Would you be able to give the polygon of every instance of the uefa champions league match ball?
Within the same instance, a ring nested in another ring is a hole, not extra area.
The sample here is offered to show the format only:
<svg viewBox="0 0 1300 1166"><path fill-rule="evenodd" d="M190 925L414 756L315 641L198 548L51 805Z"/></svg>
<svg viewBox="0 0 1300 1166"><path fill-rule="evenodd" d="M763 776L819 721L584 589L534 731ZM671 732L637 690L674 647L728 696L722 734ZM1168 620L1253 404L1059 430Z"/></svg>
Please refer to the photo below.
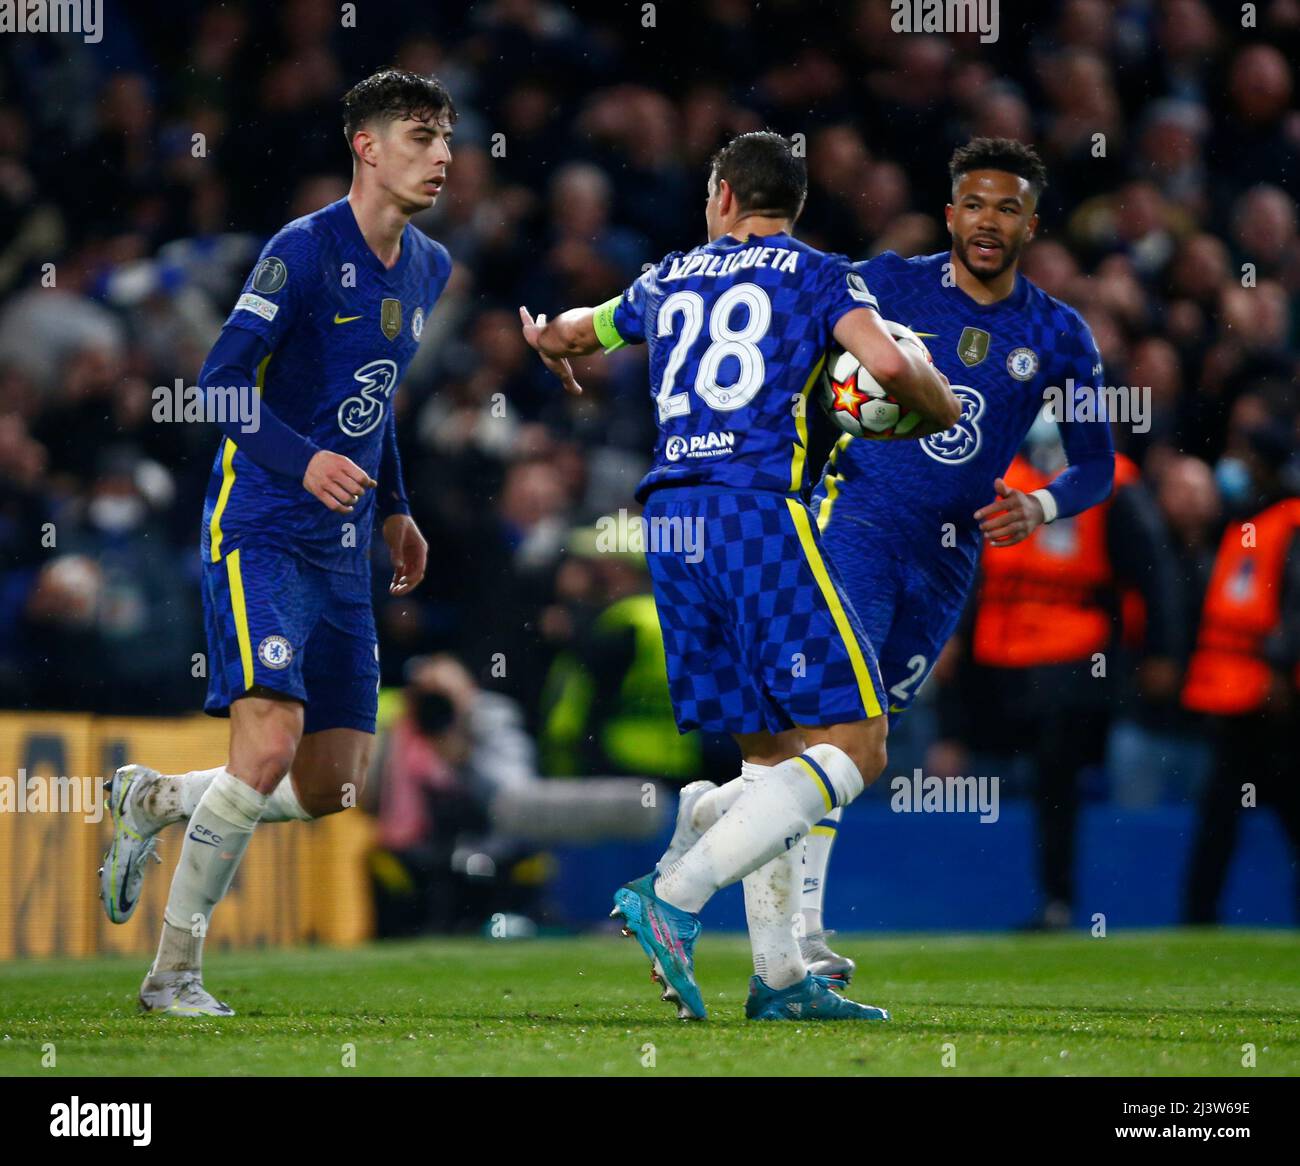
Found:
<svg viewBox="0 0 1300 1166"><path fill-rule="evenodd" d="M923 419L918 412L904 409L851 353L838 345L833 345L820 380L820 397L824 410L836 427L852 436L875 440L907 438ZM916 334L903 325L890 321L882 321L886 329L900 344L912 343L932 362L928 349Z"/></svg>

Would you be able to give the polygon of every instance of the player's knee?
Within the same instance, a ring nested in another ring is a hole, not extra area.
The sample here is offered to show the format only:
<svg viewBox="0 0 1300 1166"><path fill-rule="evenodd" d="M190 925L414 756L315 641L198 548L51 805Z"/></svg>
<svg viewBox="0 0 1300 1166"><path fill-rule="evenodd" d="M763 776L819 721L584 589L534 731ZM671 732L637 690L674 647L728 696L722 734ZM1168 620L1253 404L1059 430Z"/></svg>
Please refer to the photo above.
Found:
<svg viewBox="0 0 1300 1166"><path fill-rule="evenodd" d="M231 706L232 733L229 768L238 777L265 795L273 792L292 765L301 740L303 721L302 705L297 702L266 696L262 690L255 689Z"/></svg>
<svg viewBox="0 0 1300 1166"><path fill-rule="evenodd" d="M885 744L888 728L884 717L878 717L850 724L839 724L826 729L806 730L809 746L805 753L819 762L830 777L840 804L848 804L878 777L885 767L887 756ZM822 746L832 747L824 752L820 750Z"/></svg>
<svg viewBox="0 0 1300 1166"><path fill-rule="evenodd" d="M863 781L864 787L870 786L883 772L886 766L888 757L886 733L882 731L870 733L864 742L861 757L856 759ZM884 717L876 719L883 722Z"/></svg>
<svg viewBox="0 0 1300 1166"><path fill-rule="evenodd" d="M260 792L270 794L290 768L294 758L297 742L292 733L266 733L255 743L238 744L232 750L231 769L240 779Z"/></svg>
<svg viewBox="0 0 1300 1166"><path fill-rule="evenodd" d="M876 717L859 723L840 745L849 756L859 771L864 788L870 786L884 770L887 762L887 723L884 717Z"/></svg>
<svg viewBox="0 0 1300 1166"><path fill-rule="evenodd" d="M253 775L249 783L266 793L270 793L290 770L294 755L293 741L286 742L269 742L254 754L252 759Z"/></svg>

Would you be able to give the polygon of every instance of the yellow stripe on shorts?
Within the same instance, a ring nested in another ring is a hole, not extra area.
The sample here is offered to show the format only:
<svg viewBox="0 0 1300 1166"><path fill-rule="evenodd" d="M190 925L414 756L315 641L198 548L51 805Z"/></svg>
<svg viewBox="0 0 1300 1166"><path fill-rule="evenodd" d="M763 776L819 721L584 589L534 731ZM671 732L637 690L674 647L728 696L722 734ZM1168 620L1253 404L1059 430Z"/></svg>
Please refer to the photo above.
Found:
<svg viewBox="0 0 1300 1166"><path fill-rule="evenodd" d="M236 549L226 556L227 569L230 588L232 610L236 627L245 690L252 688L254 679L253 659L242 577L240 570L240 551Z"/></svg>
<svg viewBox="0 0 1300 1166"><path fill-rule="evenodd" d="M794 444L791 461L791 478L790 491L797 493L802 490L804 471L806 465L808 432L806 413L810 394L820 375L825 363L824 354L817 362L802 389L795 416L797 440Z"/></svg>
<svg viewBox="0 0 1300 1166"><path fill-rule="evenodd" d="M838 592L833 584L814 538L807 509L797 499L787 498L787 505L806 558L831 613L833 620L848 654L859 689L861 698L868 717L880 716L882 711L869 669Z"/></svg>
<svg viewBox="0 0 1300 1166"><path fill-rule="evenodd" d="M835 469L839 454L853 438L851 434L844 434L833 446L827 465L827 473L825 478L826 494L818 509L817 520L819 530L824 533L830 522L834 505L838 497L840 483L843 479L842 473Z"/></svg>

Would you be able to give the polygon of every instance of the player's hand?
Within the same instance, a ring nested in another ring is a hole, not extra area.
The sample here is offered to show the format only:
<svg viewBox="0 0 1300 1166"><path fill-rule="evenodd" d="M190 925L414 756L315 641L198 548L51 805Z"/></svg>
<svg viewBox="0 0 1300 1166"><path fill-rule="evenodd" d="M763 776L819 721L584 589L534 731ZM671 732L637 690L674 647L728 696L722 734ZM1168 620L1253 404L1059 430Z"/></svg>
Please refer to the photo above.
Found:
<svg viewBox="0 0 1300 1166"><path fill-rule="evenodd" d="M986 542L997 547L1011 546L1023 541L1044 521L1045 516L1038 498L1008 486L1001 477L993 483L998 500L975 511L974 518L979 521L981 531Z"/></svg>
<svg viewBox="0 0 1300 1166"><path fill-rule="evenodd" d="M352 513L367 489L374 489L379 484L346 456L322 449L312 457L303 478L303 487L332 511L347 514Z"/></svg>
<svg viewBox="0 0 1300 1166"><path fill-rule="evenodd" d="M951 425L945 425L943 421L928 419L923 416L918 425L909 432L904 440L918 440L939 433L945 432L955 427L956 421ZM928 367L943 385L951 394L951 383L945 374L931 361ZM958 405L958 421L960 420L961 410L960 399L954 397Z"/></svg>
<svg viewBox="0 0 1300 1166"><path fill-rule="evenodd" d="M383 522L383 534L395 569L389 589L391 595L397 596L409 593L420 583L424 576L427 563L428 544L409 515L393 514Z"/></svg>
<svg viewBox="0 0 1300 1166"><path fill-rule="evenodd" d="M581 395L583 389L576 380L570 361L566 358L559 358L551 356L542 351L539 344L539 336L546 323L546 315L540 314L535 321L525 306L521 306L519 310L524 339L539 355L544 364L561 382L565 390L573 395Z"/></svg>

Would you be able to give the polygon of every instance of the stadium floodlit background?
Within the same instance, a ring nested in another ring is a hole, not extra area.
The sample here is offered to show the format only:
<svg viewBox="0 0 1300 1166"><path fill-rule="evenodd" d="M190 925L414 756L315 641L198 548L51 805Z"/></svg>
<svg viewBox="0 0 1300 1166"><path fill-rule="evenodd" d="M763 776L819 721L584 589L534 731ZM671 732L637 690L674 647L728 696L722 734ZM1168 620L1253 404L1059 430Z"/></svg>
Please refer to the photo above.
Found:
<svg viewBox="0 0 1300 1166"><path fill-rule="evenodd" d="M1296 924L1295 694L1263 715L1239 780L1261 782L1265 804L1242 811L1218 723L1181 707L1179 694L1219 536L1271 491L1296 491L1297 345L1300 4L1261 0L1257 28L1243 29L1239 5L1186 0L1086 0L1001 7L1000 37L894 33L889 3L704 0L691 4L362 2L348 27L336 3L105 2L102 40L0 35L0 701L0 772L107 775L127 758L176 772L220 763L226 726L197 716L205 689L197 537L216 430L154 420L154 388L191 384L264 241L280 225L346 194L350 174L338 98L357 79L388 63L441 77L460 111L447 191L417 225L449 247L456 268L397 400L401 450L415 517L431 545L428 578L412 597L390 599L381 540L374 575L384 681L380 760L362 809L322 823L260 830L213 939L240 944L441 931L585 927L605 915L609 891L657 855L672 798L638 840L612 807L608 831L554 846L511 829L492 805L500 790L588 775L668 783L735 775L729 743L675 734L646 576L635 557L598 552L594 523L627 507L655 440L642 351L581 362L582 399L565 397L519 337L517 305L548 313L608 299L666 252L702 242L707 159L733 133L765 126L804 137L811 185L800 236L851 257L946 250L947 156L973 134L1035 142L1051 174L1025 273L1084 314L1103 352L1108 384L1149 388L1150 425L1116 425L1117 448L1133 461L1142 556L1115 555L1100 600L1118 615L1104 661L990 670L964 628L892 744L887 774L846 816L827 916L839 928L951 929L1221 921ZM0 823L0 957L151 949L167 879L153 874L144 908L128 928L110 929L98 913L93 873L108 830L68 815L4 814ZM890 812L890 778L922 772L1001 777L1000 819ZM707 918L740 926L740 892L731 891Z"/></svg>

